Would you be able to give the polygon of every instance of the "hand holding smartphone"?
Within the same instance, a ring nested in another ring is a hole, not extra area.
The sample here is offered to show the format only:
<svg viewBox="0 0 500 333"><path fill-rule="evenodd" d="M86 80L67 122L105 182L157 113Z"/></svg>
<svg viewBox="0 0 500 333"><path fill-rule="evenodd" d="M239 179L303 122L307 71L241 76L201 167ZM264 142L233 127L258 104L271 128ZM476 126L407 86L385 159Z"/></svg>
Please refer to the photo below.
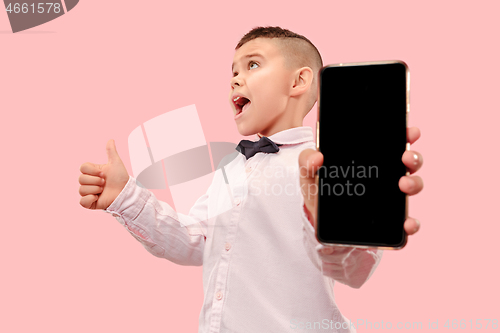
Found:
<svg viewBox="0 0 500 333"><path fill-rule="evenodd" d="M316 182L318 189L317 220L316 237L321 243L368 248L400 249L406 245L407 235L404 229L404 223L408 215L407 195L400 190L398 184L401 177L409 174L402 160L403 153L410 148L407 138L407 118L409 110L409 69L403 61L380 61L376 62L336 64L323 67L320 72L319 93L319 109L317 128L317 147L324 156L323 166L317 171Z"/></svg>

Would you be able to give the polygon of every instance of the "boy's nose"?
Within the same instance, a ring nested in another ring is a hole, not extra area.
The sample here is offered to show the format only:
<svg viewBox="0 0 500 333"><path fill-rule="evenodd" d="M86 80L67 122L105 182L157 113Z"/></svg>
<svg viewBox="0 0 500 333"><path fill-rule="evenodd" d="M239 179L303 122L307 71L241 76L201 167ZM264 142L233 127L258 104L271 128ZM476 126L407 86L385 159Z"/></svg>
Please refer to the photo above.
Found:
<svg viewBox="0 0 500 333"><path fill-rule="evenodd" d="M241 86L242 84L242 80L236 76L231 79L231 87L234 88L236 86Z"/></svg>

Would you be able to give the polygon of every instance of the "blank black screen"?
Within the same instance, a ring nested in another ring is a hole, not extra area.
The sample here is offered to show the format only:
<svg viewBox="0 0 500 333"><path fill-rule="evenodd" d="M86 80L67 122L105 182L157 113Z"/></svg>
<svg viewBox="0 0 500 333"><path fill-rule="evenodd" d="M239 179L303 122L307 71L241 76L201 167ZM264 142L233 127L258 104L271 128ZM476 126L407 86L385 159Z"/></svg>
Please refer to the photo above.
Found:
<svg viewBox="0 0 500 333"><path fill-rule="evenodd" d="M320 82L319 147L324 156L323 166L319 171L318 227L317 234L320 241L327 243L395 247L404 246L405 234L403 227L406 215L406 195L399 190L398 180L406 174L406 168L401 160L407 144L406 127L406 116L407 98L406 77L407 67L402 63L392 63L358 66L327 67L322 70Z"/></svg>

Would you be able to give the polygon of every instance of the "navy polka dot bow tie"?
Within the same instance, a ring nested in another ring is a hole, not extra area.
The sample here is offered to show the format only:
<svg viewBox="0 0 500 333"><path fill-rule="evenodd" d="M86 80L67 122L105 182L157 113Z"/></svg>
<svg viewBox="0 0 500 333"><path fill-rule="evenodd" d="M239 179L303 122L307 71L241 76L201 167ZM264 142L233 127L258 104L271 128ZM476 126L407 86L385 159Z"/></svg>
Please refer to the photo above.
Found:
<svg viewBox="0 0 500 333"><path fill-rule="evenodd" d="M245 155L246 159L250 158L259 152L270 153L277 153L280 145L275 144L272 140L267 137L262 136L259 141L241 140L236 149L236 150Z"/></svg>

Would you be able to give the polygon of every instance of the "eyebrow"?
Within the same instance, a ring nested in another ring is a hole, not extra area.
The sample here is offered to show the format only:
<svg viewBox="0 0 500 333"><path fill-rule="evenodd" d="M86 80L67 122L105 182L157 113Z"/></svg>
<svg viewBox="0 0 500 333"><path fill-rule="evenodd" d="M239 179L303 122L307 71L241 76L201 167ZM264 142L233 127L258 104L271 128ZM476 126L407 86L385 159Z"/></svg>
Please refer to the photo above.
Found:
<svg viewBox="0 0 500 333"><path fill-rule="evenodd" d="M246 55L242 58L246 58L257 57L264 58L261 54L257 53L254 53ZM232 72L234 69L234 62L232 65Z"/></svg>

